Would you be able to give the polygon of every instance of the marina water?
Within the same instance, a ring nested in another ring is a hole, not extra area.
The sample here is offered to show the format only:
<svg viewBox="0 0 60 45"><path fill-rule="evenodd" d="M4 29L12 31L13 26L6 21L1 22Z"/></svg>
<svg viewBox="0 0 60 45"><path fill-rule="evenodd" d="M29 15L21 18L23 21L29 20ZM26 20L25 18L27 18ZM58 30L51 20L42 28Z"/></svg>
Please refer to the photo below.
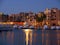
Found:
<svg viewBox="0 0 60 45"><path fill-rule="evenodd" d="M60 35L59 37L60 33L60 30L42 30L28 29L21 29L17 30L19 29L15 29L11 31L1 31L0 34L0 45L60 45Z"/></svg>

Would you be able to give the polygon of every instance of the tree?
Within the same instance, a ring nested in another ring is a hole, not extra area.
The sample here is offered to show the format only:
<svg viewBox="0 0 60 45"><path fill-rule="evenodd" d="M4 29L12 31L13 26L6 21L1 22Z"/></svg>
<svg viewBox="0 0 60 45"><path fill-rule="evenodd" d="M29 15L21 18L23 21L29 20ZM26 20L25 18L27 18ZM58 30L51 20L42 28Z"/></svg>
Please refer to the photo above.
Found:
<svg viewBox="0 0 60 45"><path fill-rule="evenodd" d="M42 25L43 20L47 19L46 18L46 15L42 12L41 12L36 16L36 20L40 26L41 25Z"/></svg>

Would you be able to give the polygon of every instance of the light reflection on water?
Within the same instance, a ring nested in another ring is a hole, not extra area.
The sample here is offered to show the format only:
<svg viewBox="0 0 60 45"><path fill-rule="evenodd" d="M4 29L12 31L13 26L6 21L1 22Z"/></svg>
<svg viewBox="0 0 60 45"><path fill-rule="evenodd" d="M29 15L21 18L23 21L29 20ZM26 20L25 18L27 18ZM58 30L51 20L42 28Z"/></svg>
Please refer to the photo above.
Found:
<svg viewBox="0 0 60 45"><path fill-rule="evenodd" d="M60 45L60 30L52 30L54 31L50 30L40 30L36 31L29 29L28 30L30 31L24 30L18 30L8 31L4 31L0 32L0 45Z"/></svg>
<svg viewBox="0 0 60 45"><path fill-rule="evenodd" d="M25 33L26 36L25 36L26 45L29 45L29 43L30 43L30 45L32 45L32 31L34 31L32 29L25 29L23 30ZM30 42L29 42L30 41Z"/></svg>

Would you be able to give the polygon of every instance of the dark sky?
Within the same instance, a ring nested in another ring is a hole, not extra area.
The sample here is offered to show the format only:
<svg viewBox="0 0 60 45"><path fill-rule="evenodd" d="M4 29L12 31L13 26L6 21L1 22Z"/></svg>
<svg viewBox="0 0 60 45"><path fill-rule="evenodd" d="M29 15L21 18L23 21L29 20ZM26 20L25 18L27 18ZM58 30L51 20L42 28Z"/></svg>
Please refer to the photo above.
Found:
<svg viewBox="0 0 60 45"><path fill-rule="evenodd" d="M4 12L6 14L16 13L23 12L27 12L31 11L35 12L44 11L46 7L47 8L56 8L60 9L60 0L0 0L0 12Z"/></svg>

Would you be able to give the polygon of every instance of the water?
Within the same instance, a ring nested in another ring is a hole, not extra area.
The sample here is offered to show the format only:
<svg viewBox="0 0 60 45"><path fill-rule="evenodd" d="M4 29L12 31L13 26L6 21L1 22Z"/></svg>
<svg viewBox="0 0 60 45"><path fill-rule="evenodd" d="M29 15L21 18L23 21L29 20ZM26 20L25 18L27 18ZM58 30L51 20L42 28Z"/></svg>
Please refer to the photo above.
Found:
<svg viewBox="0 0 60 45"><path fill-rule="evenodd" d="M25 30L18 30L8 31L4 31L0 32L0 45L60 45L60 30L35 30L27 29L29 30L28 32L25 28Z"/></svg>

